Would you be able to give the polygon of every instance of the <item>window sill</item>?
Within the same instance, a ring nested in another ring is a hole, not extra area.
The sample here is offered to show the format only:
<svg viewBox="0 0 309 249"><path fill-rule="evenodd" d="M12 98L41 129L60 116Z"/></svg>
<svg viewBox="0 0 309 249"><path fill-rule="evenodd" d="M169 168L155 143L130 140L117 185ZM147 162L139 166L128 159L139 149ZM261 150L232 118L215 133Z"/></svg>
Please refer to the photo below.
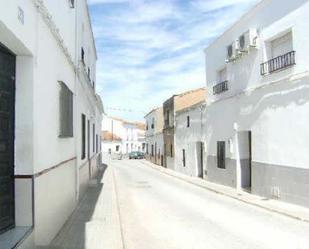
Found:
<svg viewBox="0 0 309 249"><path fill-rule="evenodd" d="M0 248L14 248L26 238L32 230L32 227L16 227L0 235Z"/></svg>

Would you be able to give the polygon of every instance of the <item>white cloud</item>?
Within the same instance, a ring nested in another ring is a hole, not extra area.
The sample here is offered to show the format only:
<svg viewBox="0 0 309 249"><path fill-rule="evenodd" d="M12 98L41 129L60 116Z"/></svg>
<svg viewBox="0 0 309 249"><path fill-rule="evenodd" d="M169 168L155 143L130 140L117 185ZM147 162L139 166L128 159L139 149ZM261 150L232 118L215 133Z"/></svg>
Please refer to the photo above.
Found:
<svg viewBox="0 0 309 249"><path fill-rule="evenodd" d="M99 4L115 3L124 3L129 1L127 0L88 0L88 4L92 5Z"/></svg>
<svg viewBox="0 0 309 249"><path fill-rule="evenodd" d="M213 38L220 34L238 18L249 7L258 0L193 0L189 1L175 0L90 0L89 3L95 4L91 9L92 16L94 21L94 31L98 46L99 62L97 68L98 91L102 94L105 107L117 107L136 110L134 112L122 113L114 110L111 114L133 119L142 120L144 114L154 107L161 105L164 100L176 93L199 87L205 86L205 70L203 50ZM104 3L103 8L96 8L99 3ZM105 3L124 3L115 5L105 5Z"/></svg>

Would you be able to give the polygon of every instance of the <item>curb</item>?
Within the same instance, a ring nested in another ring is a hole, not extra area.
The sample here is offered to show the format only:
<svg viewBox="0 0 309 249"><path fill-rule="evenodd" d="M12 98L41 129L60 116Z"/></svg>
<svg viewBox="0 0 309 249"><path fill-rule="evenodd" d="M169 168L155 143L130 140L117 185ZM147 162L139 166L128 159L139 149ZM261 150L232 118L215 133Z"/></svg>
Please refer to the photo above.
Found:
<svg viewBox="0 0 309 249"><path fill-rule="evenodd" d="M162 168L162 166L157 166L154 164L150 162L146 161L141 161L141 163L158 171L167 175L178 179L185 182L196 186L221 195L234 199L253 206L272 212L281 215L300 221L304 222L309 223L309 219L289 213L273 208L267 207L259 204L252 201L246 200L242 198L223 192L225 191L216 190L210 187L205 186L185 178L185 177L178 176L167 171L166 168Z"/></svg>

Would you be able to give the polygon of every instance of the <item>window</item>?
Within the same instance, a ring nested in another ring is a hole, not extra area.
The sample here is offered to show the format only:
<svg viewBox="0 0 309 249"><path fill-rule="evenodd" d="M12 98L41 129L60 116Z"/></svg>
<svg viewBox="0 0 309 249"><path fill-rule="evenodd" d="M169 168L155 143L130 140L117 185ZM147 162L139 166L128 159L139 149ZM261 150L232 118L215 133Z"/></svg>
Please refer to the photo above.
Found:
<svg viewBox="0 0 309 249"><path fill-rule="evenodd" d="M88 70L87 73L89 80L90 78L90 68L88 66Z"/></svg>
<svg viewBox="0 0 309 249"><path fill-rule="evenodd" d="M92 131L93 129L93 152L95 152L95 125L94 123L92 129L93 127Z"/></svg>
<svg viewBox="0 0 309 249"><path fill-rule="evenodd" d="M81 59L83 64L85 64L85 54L83 46L81 49Z"/></svg>
<svg viewBox="0 0 309 249"><path fill-rule="evenodd" d="M165 126L169 126L169 119L170 113L169 115L169 110L166 110L165 115Z"/></svg>
<svg viewBox="0 0 309 249"><path fill-rule="evenodd" d="M185 149L182 150L183 157L182 162L183 160L183 167L186 167L186 156L185 152L186 154Z"/></svg>
<svg viewBox="0 0 309 249"><path fill-rule="evenodd" d="M108 150L109 155L110 154L111 154L112 151L110 147Z"/></svg>
<svg viewBox="0 0 309 249"><path fill-rule="evenodd" d="M152 143L151 148L151 156L154 156L154 145Z"/></svg>
<svg viewBox="0 0 309 249"><path fill-rule="evenodd" d="M146 122L146 130L148 130L148 122Z"/></svg>
<svg viewBox="0 0 309 249"><path fill-rule="evenodd" d="M81 159L85 159L86 155L86 117L83 113L81 116L82 126L82 142Z"/></svg>
<svg viewBox="0 0 309 249"><path fill-rule="evenodd" d="M171 143L170 148L170 156L173 157L173 145Z"/></svg>
<svg viewBox="0 0 309 249"><path fill-rule="evenodd" d="M271 59L261 64L260 72L262 76L269 74L286 69L295 65L295 55L296 51L293 51L293 43L292 32L290 32L268 43L267 57Z"/></svg>
<svg viewBox="0 0 309 249"><path fill-rule="evenodd" d="M292 33L290 32L276 39L271 42L271 54L272 58L276 58L277 57L285 54L292 51L293 49L292 37Z"/></svg>
<svg viewBox="0 0 309 249"><path fill-rule="evenodd" d="M59 82L60 84L60 128L59 137L64 137L62 138L69 137L73 137L73 94L67 86L63 82Z"/></svg>
<svg viewBox="0 0 309 249"><path fill-rule="evenodd" d="M146 154L148 155L149 154L148 145L147 143L146 145Z"/></svg>
<svg viewBox="0 0 309 249"><path fill-rule="evenodd" d="M153 117L152 120L151 128L154 129L154 127L155 119Z"/></svg>
<svg viewBox="0 0 309 249"><path fill-rule="evenodd" d="M100 152L99 151L99 135L96 135L96 141L95 139L96 143L96 153Z"/></svg>
<svg viewBox="0 0 309 249"><path fill-rule="evenodd" d="M75 0L69 0L69 2L70 8L74 8L75 4Z"/></svg>
<svg viewBox="0 0 309 249"><path fill-rule="evenodd" d="M116 152L120 152L119 151L120 146L118 145L116 145Z"/></svg>
<svg viewBox="0 0 309 249"><path fill-rule="evenodd" d="M218 71L217 81L219 81L216 83L220 83L223 82L227 80L227 70L225 66L224 68Z"/></svg>
<svg viewBox="0 0 309 249"><path fill-rule="evenodd" d="M187 127L190 127L190 116L187 116Z"/></svg>
<svg viewBox="0 0 309 249"><path fill-rule="evenodd" d="M227 168L225 166L225 141L218 141L217 144L217 167L223 169Z"/></svg>

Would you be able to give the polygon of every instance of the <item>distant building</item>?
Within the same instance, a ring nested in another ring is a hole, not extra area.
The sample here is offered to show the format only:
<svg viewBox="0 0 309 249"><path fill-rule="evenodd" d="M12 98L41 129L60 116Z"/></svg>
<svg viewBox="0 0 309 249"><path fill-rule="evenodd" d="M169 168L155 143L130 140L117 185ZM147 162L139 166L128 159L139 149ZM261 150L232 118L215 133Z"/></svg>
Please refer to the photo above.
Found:
<svg viewBox="0 0 309 249"><path fill-rule="evenodd" d="M308 86L309 74L308 70L309 52L308 40L309 32L306 28L309 24L308 14L309 10L309 2L304 0L286 1L274 0L264 0L258 4L215 41L205 50L206 60L206 72L208 93L207 100L206 142L207 146L207 180L241 189L269 198L273 198L302 205L309 207L309 152L309 131L308 127L309 115L309 95Z"/></svg>
<svg viewBox="0 0 309 249"><path fill-rule="evenodd" d="M159 165L163 166L164 147L163 132L163 109L164 108L161 107L154 109L148 113L145 117L146 125L146 158L152 162Z"/></svg>
<svg viewBox="0 0 309 249"><path fill-rule="evenodd" d="M102 151L105 156L109 157L109 155L113 157L125 156L132 151L136 151L145 152L145 125L140 122L131 122L118 118L105 116L103 120L102 127L103 132L102 133L103 137L102 138Z"/></svg>
<svg viewBox="0 0 309 249"><path fill-rule="evenodd" d="M97 54L86 0L74 1L35 0L31 1L1 1L0 12L0 191L0 248L33 248L48 245L68 219L75 208L78 201L84 194L90 179L95 176L101 161L100 138L103 107L101 99L96 93L96 66Z"/></svg>
<svg viewBox="0 0 309 249"><path fill-rule="evenodd" d="M163 163L166 168L174 169L175 163L175 118L176 112L186 108L192 106L205 100L205 96L206 92L205 88L200 88L198 89L192 90L181 94L172 96L170 99L166 100L163 104L163 111L164 123L163 130L164 152L164 158Z"/></svg>

